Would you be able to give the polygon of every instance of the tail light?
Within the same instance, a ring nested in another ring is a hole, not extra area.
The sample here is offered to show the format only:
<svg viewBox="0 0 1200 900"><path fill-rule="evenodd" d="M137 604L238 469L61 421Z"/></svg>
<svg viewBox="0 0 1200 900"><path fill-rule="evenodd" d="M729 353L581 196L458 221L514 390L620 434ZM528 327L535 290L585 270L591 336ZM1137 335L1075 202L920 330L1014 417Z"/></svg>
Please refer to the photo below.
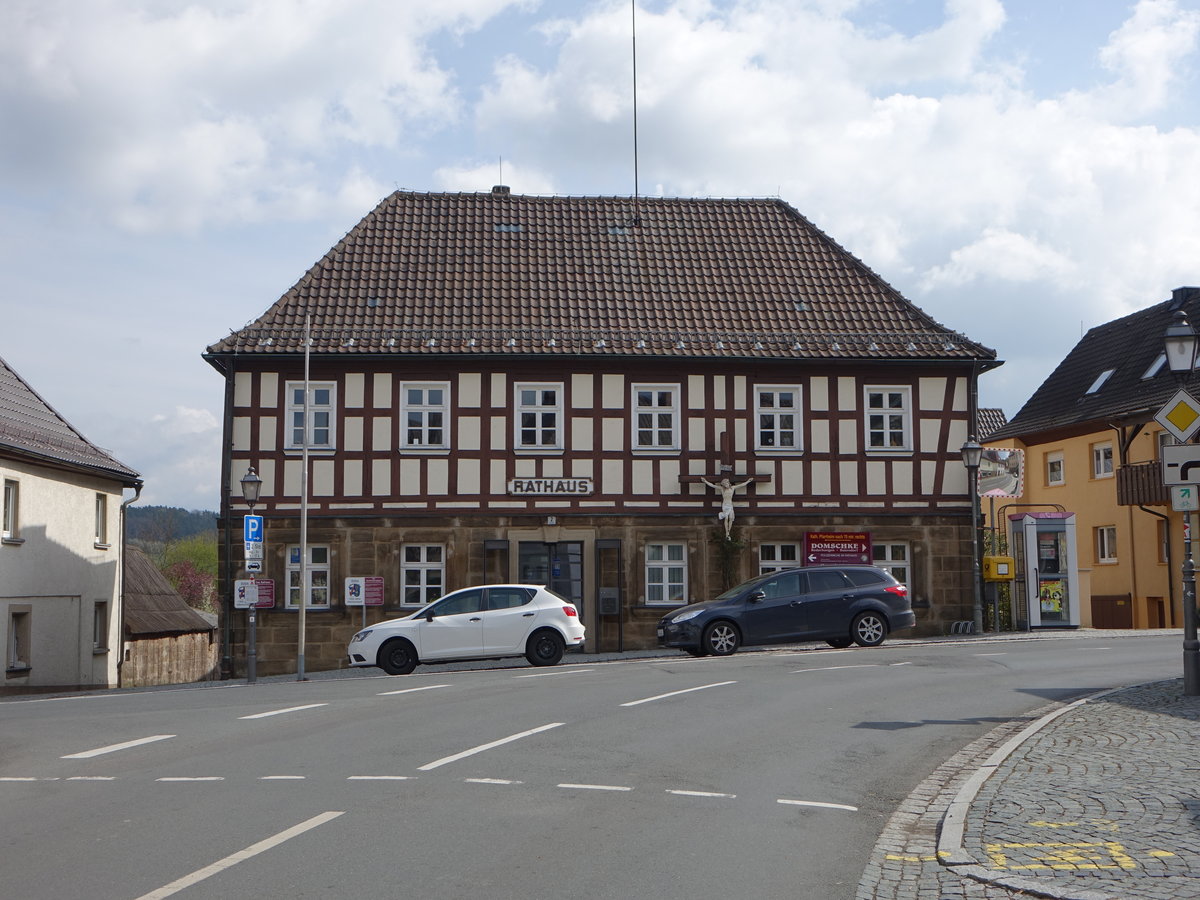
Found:
<svg viewBox="0 0 1200 900"><path fill-rule="evenodd" d="M569 617L577 617L578 615L577 609L572 605L567 605L563 607L563 612Z"/></svg>
<svg viewBox="0 0 1200 900"><path fill-rule="evenodd" d="M901 584L896 584L885 588L885 591L903 598L907 596L907 588Z"/></svg>

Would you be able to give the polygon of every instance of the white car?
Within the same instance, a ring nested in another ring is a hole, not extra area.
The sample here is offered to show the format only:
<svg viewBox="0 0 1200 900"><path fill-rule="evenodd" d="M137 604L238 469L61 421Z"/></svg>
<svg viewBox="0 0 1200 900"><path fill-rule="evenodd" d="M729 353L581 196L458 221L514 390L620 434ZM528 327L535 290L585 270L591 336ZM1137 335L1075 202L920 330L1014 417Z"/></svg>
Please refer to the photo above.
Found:
<svg viewBox="0 0 1200 900"><path fill-rule="evenodd" d="M533 666L550 666L558 663L567 649L582 650L586 632L574 604L541 585L505 584L466 588L449 594L409 616L378 623L353 635L348 647L350 667L378 666L390 675L410 674L418 663L525 656Z"/></svg>

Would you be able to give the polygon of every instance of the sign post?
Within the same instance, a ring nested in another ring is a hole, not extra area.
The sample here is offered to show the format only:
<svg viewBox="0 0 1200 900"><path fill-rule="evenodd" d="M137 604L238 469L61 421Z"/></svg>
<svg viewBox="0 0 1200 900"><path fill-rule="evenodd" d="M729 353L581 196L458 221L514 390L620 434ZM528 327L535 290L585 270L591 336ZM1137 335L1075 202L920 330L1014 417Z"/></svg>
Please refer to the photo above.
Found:
<svg viewBox="0 0 1200 900"><path fill-rule="evenodd" d="M256 610L259 606L258 582L250 579L235 583L235 607L247 609L248 623L247 646L247 683L256 683L257 644L256 637ZM258 573L262 571L264 532L263 516L250 513L244 516L243 522L244 538L244 560L247 573Z"/></svg>

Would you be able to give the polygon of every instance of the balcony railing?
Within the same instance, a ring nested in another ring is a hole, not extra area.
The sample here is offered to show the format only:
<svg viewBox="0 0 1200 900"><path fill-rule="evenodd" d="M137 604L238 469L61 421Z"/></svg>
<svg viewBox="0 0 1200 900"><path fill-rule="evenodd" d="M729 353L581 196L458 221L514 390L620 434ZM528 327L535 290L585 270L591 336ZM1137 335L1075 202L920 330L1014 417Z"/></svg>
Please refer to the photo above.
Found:
<svg viewBox="0 0 1200 900"><path fill-rule="evenodd" d="M1117 501L1119 505L1134 506L1140 505L1151 506L1164 506L1170 504L1170 493L1168 487L1164 485L1161 462L1155 461L1120 466L1117 470Z"/></svg>

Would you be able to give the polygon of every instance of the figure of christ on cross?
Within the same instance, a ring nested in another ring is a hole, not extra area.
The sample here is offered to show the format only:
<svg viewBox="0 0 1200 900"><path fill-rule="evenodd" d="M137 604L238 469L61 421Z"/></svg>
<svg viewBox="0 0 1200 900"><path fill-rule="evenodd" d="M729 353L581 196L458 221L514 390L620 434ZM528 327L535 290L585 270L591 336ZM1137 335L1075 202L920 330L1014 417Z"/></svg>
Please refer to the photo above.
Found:
<svg viewBox="0 0 1200 900"><path fill-rule="evenodd" d="M722 478L719 483L714 483L701 476L701 481L706 485L720 492L721 496L721 510L718 514L718 518L724 525L726 539L730 540L730 534L735 515L733 501L734 495L737 489L747 486L754 480L751 478L737 484L732 484L728 478Z"/></svg>

